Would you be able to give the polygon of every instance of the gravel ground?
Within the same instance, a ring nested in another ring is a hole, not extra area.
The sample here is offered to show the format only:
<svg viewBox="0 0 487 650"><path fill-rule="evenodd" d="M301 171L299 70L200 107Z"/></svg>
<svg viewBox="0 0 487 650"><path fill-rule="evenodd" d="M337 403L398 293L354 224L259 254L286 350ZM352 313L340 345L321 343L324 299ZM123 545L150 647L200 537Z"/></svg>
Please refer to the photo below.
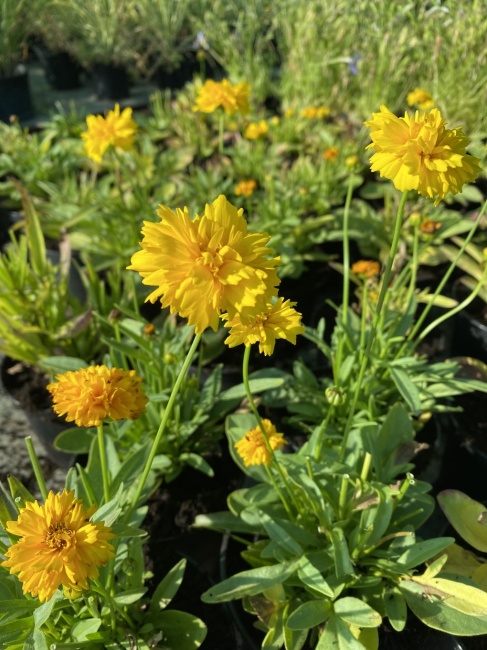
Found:
<svg viewBox="0 0 487 650"><path fill-rule="evenodd" d="M25 436L31 436L43 470L48 490L60 491L64 486L66 470L59 468L49 460L41 442L37 439L36 435L32 430L23 412L9 395L5 393L0 383L0 480L7 488L7 478L10 474L18 479L39 499L40 495L33 473L25 444Z"/></svg>

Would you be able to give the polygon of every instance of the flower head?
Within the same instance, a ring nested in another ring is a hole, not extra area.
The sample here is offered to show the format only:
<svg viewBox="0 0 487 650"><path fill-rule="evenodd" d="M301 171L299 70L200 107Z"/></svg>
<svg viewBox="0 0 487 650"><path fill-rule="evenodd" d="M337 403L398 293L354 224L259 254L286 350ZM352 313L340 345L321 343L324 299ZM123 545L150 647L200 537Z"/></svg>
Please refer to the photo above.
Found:
<svg viewBox="0 0 487 650"><path fill-rule="evenodd" d="M55 494L51 491L43 505L39 505L37 501L27 502L25 508L21 508L18 520L6 522L6 531L21 538L6 551L6 559L1 565L10 569L10 574L18 574L24 594L29 593L43 602L51 599L60 584L70 593L75 594L89 588L88 580L96 579L99 574L98 567L104 565L114 556L113 547L109 542L114 536L110 529L102 522L93 523L90 519L97 507L92 505L87 511L83 506L82 501L74 497L74 491L69 492L64 489L62 493Z"/></svg>
<svg viewBox="0 0 487 650"><path fill-rule="evenodd" d="M99 115L89 115L86 119L88 129L81 134L84 141L85 150L88 157L97 163L101 162L103 156L106 150L111 146L120 148L127 151L132 148L135 138L135 133L138 127L136 123L132 118L132 108L125 108L120 114L120 107L117 103L114 110L108 112L106 118Z"/></svg>
<svg viewBox="0 0 487 650"><path fill-rule="evenodd" d="M425 90L417 87L411 92L407 96L407 100L408 106L412 106L416 105L422 110L426 110L433 107L435 102L434 102L431 94Z"/></svg>
<svg viewBox="0 0 487 650"><path fill-rule="evenodd" d="M250 430L234 445L237 452L242 459L245 467L252 465L263 465L270 466L272 459L272 455L266 444L264 436L259 426ZM287 442L281 433L277 433L276 428L269 419L263 419L262 422L270 446L273 451L280 449Z"/></svg>
<svg viewBox="0 0 487 650"><path fill-rule="evenodd" d="M301 117L308 119L319 119L327 117L330 113L330 108L322 106L324 107L307 107L301 110Z"/></svg>
<svg viewBox="0 0 487 650"><path fill-rule="evenodd" d="M467 154L465 150L469 141L460 128L451 130L445 128L445 121L437 108L420 115L418 110L413 117L406 113L403 118L398 118L385 107L381 106L380 113L374 113L370 121L364 122L371 132L372 143L366 147L376 150L371 159L371 171L379 171L381 176L392 180L396 188L402 191L415 190L424 196L435 199L435 206L449 191L453 194L460 192L464 184L473 181L480 171L477 158Z"/></svg>
<svg viewBox="0 0 487 650"><path fill-rule="evenodd" d="M179 313L199 333L210 327L216 331L221 312L228 312L231 319L238 311L244 319L262 308L269 299L276 294L279 281L276 268L281 261L267 245L270 238L266 233L248 233L242 209L237 209L222 194L210 205L206 204L204 215L191 220L187 208L177 209L175 213L166 206L160 206L158 213L161 218L161 223L144 222L142 250L135 253L128 268L139 272L145 285L158 287L146 298L152 302L160 298L163 307L170 307L172 313Z"/></svg>
<svg viewBox="0 0 487 650"><path fill-rule="evenodd" d="M208 79L199 90L193 111L198 112L212 113L220 107L224 108L225 114L232 115L237 112L244 114L248 113L249 109L249 101L250 87L247 82L243 82L233 85L228 79L224 79L220 82Z"/></svg>
<svg viewBox="0 0 487 650"><path fill-rule="evenodd" d="M60 416L66 415L66 422L74 421L77 426L90 427L100 425L105 419L118 420L125 419L136 420L145 410L145 404L149 401L141 387L141 378L137 376L135 370L125 370L98 365L74 371L69 371L56 377L57 381L50 383L47 387L53 399L53 409Z"/></svg>
<svg viewBox="0 0 487 650"><path fill-rule="evenodd" d="M268 303L263 311L257 313L243 323L239 313L229 320L225 314L223 318L227 321L224 326L230 329L229 337L224 341L230 348L242 344L249 346L258 342L260 352L269 356L273 353L276 339L284 339L294 344L296 343L296 335L304 333L304 328L301 324L301 314L294 309L295 303L280 298L273 304Z"/></svg>
<svg viewBox="0 0 487 650"><path fill-rule="evenodd" d="M269 129L269 124L264 120L257 123L250 123L247 127L244 133L244 137L248 139L257 139L264 136L268 133Z"/></svg>
<svg viewBox="0 0 487 650"><path fill-rule="evenodd" d="M254 192L257 186L257 182L254 180L246 180L248 181L241 180L235 188L235 194L238 196L251 196Z"/></svg>
<svg viewBox="0 0 487 650"><path fill-rule="evenodd" d="M425 217L419 226L420 231L425 234L430 235L434 234L437 230L441 228L441 223L430 219Z"/></svg>
<svg viewBox="0 0 487 650"><path fill-rule="evenodd" d="M323 158L329 161L334 161L337 157L339 153L339 149L337 147L333 146L325 149L323 153Z"/></svg>
<svg viewBox="0 0 487 650"><path fill-rule="evenodd" d="M380 272L381 266L379 262L371 260L360 260L353 264L351 268L352 272L359 276L371 278L379 274Z"/></svg>

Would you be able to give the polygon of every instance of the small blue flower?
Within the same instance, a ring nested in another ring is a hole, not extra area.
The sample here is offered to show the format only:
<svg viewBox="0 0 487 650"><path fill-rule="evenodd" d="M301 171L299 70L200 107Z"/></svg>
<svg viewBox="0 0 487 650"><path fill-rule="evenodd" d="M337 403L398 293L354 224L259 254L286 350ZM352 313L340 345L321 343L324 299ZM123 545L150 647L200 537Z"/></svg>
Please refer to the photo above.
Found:
<svg viewBox="0 0 487 650"><path fill-rule="evenodd" d="M355 53L351 59L349 63L349 70L355 77L358 73L358 69L357 65L363 58L358 54L360 53Z"/></svg>

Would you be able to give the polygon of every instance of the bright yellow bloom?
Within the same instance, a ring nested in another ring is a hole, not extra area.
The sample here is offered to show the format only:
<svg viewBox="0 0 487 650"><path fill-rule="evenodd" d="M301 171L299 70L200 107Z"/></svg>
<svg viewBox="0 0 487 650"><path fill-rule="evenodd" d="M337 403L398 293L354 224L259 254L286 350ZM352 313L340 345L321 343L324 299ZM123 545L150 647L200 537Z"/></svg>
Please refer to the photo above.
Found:
<svg viewBox="0 0 487 650"><path fill-rule="evenodd" d="M75 371L69 371L56 377L57 381L49 384L47 388L53 399L53 409L60 416L66 415L66 422L74 421L77 426L82 427L99 426L105 419L118 420L125 419L136 420L145 410L145 404L149 401L141 387L141 378L137 376L135 370L125 370L98 365Z"/></svg>
<svg viewBox="0 0 487 650"><path fill-rule="evenodd" d="M24 594L28 593L44 602L50 599L61 584L74 598L80 591L89 589L89 581L97 578L99 574L98 567L104 565L114 556L113 547L109 542L114 536L110 529L102 522L93 523L89 520L96 509L94 505L85 511L82 501L74 496L74 491L68 492L64 489L62 493L55 494L51 491L43 505L39 505L37 501L27 502L25 508L20 509L18 520L6 522L6 531L21 538L6 551L6 559L1 565L10 569L10 574L18 574Z"/></svg>
<svg viewBox="0 0 487 650"><path fill-rule="evenodd" d="M422 110L426 110L433 107L435 103L433 99L431 94L425 90L417 87L411 92L407 96L407 100L408 106L412 106L416 105Z"/></svg>
<svg viewBox="0 0 487 650"><path fill-rule="evenodd" d="M179 313L199 333L210 327L216 332L221 312L228 312L231 319L238 312L245 318L260 310L277 292L278 279L276 267L280 264L280 260L267 245L270 238L266 233L247 233L247 223L242 214L244 209L237 209L221 194L211 205L206 204L204 216L191 220L187 208L177 209L175 213L166 206L159 206L158 215L162 218L160 223L144 222L142 250L135 253L128 268L139 272L145 285L158 287L146 298L153 303L160 298L163 307L170 307L171 313Z"/></svg>
<svg viewBox="0 0 487 650"><path fill-rule="evenodd" d="M250 430L234 445L237 452L242 459L245 467L252 465L263 465L270 466L272 459L272 455L267 446L262 432L259 426ZM278 434L275 427L269 419L263 419L262 423L267 436L270 447L274 451L279 449L287 442L281 433Z"/></svg>
<svg viewBox="0 0 487 650"><path fill-rule="evenodd" d="M243 323L238 313L230 320L225 314L222 318L227 321L224 326L230 329L230 333L225 342L230 348L242 344L249 346L258 342L260 352L269 356L273 353L276 339L284 339L296 345L296 335L304 333L304 328L301 324L301 314L293 308L296 303L280 298L273 304L268 303L266 309L247 320L249 321Z"/></svg>
<svg viewBox="0 0 487 650"><path fill-rule="evenodd" d="M237 112L244 114L249 113L249 101L250 87L247 82L243 82L233 85L227 78L219 82L209 79L203 85L199 90L193 110L195 112L199 111L207 113L212 113L220 107L224 108L225 114L232 115Z"/></svg>
<svg viewBox="0 0 487 650"><path fill-rule="evenodd" d="M257 186L257 182L255 180L251 180L243 181L243 180L239 182L235 188L235 194L238 196L251 196L255 190Z"/></svg>
<svg viewBox="0 0 487 650"><path fill-rule="evenodd" d="M287 108L284 112L284 116L287 118L293 117L294 116L296 111L295 110L294 108Z"/></svg>
<svg viewBox="0 0 487 650"><path fill-rule="evenodd" d="M337 157L339 153L339 149L337 147L333 146L332 147L328 147L323 153L323 158L329 161L334 161Z"/></svg>
<svg viewBox="0 0 487 650"><path fill-rule="evenodd" d="M381 266L379 262L371 260L360 260L353 264L351 268L352 272L358 275L365 277L374 277L380 273Z"/></svg>
<svg viewBox="0 0 487 650"><path fill-rule="evenodd" d="M250 123L247 127L244 133L244 137L248 139L257 139L264 136L268 133L269 129L269 124L264 120L257 123Z"/></svg>
<svg viewBox="0 0 487 650"><path fill-rule="evenodd" d="M372 142L366 149L373 148L375 152L371 159L371 171L379 171L381 176L392 180L396 188L401 191L415 190L424 196L435 199L435 206L449 191L453 194L460 192L464 184L475 180L480 170L478 159L464 152L469 141L460 128L451 130L445 128L445 121L437 108L422 114L416 111L414 117L406 113L403 118L398 118L385 107L381 106L380 113L373 113L371 120L364 123L371 131Z"/></svg>
<svg viewBox="0 0 487 650"><path fill-rule="evenodd" d="M81 134L84 141L84 145L87 156L95 162L100 163L105 152L110 146L116 147L126 151L130 150L133 146L135 138L135 133L138 127L136 123L132 118L132 108L125 108L120 114L120 107L117 103L114 110L108 112L106 118L99 115L89 115L86 119L88 130Z"/></svg>
<svg viewBox="0 0 487 650"><path fill-rule="evenodd" d="M327 117L331 110L327 107L307 107L301 110L301 117L308 119L318 119Z"/></svg>

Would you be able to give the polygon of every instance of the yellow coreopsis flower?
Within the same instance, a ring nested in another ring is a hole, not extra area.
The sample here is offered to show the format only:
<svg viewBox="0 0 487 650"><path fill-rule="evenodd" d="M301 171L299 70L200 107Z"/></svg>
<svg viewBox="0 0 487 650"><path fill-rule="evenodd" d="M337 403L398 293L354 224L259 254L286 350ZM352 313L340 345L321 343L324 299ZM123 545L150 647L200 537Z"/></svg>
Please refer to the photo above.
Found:
<svg viewBox="0 0 487 650"><path fill-rule="evenodd" d="M333 146L324 150L323 154L323 158L329 161L334 161L337 157L339 154L339 150L337 147Z"/></svg>
<svg viewBox="0 0 487 650"><path fill-rule="evenodd" d="M370 278L375 276L380 273L381 266L379 262L372 260L359 260L353 264L351 268L352 272L357 275Z"/></svg>
<svg viewBox="0 0 487 650"><path fill-rule="evenodd" d="M114 536L110 529L102 522L92 522L90 519L97 507L92 505L87 511L83 506L82 501L74 497L74 491L68 492L65 488L62 493L55 494L51 491L43 505L39 505L37 501L27 502L25 508L20 509L18 520L6 522L6 531L21 538L15 543L5 553L7 559L1 565L10 569L10 574L18 574L24 594L28 593L44 602L50 599L61 584L68 593L80 595L80 591L89 589L89 580L97 579L99 572L98 567L105 565L114 556L113 547L109 542Z"/></svg>
<svg viewBox="0 0 487 650"><path fill-rule="evenodd" d="M266 309L243 322L238 314L229 320L225 314L223 318L227 321L224 326L230 329L229 337L224 342L230 347L234 347L243 343L247 347L255 343L259 343L259 351L264 354L270 356L274 350L276 339L284 339L294 344L296 343L296 335L304 333L304 328L301 324L301 314L294 309L295 303L280 298L273 304L268 303Z"/></svg>
<svg viewBox="0 0 487 650"><path fill-rule="evenodd" d="M74 371L69 371L56 377L57 381L51 383L46 387L53 397L53 409L60 416L66 415L66 422L74 421L77 426L84 427L99 426L106 418L114 421L124 419L136 420L146 410L145 406L148 400L141 387L141 379L134 370L126 370L98 365Z"/></svg>
<svg viewBox="0 0 487 650"><path fill-rule="evenodd" d="M248 139L257 139L264 136L268 133L269 129L269 124L264 120L257 123L250 123L247 127L244 133L244 137Z"/></svg>
<svg viewBox="0 0 487 650"><path fill-rule="evenodd" d="M245 467L252 465L264 465L269 466L272 460L272 456L267 446L262 432L259 426L248 431L234 446L237 452L242 459ZM273 451L280 449L287 442L284 438L283 434L277 433L276 428L269 419L263 419L262 424L267 435L270 446Z"/></svg>
<svg viewBox="0 0 487 650"><path fill-rule="evenodd" d="M131 149L135 140L135 133L138 128L137 124L132 118L132 108L125 108L120 114L120 107L117 103L114 110L109 112L105 118L99 115L89 115L86 119L88 129L81 134L84 141L84 145L87 156L95 162L100 163L106 150L111 146L127 151Z"/></svg>
<svg viewBox="0 0 487 650"><path fill-rule="evenodd" d="M392 180L396 188L401 191L414 190L427 197L435 199L435 206L449 192L455 194L461 191L464 184L475 180L480 170L478 159L465 153L469 141L460 128L451 130L445 128L445 122L438 109L434 108L422 114L417 110L413 116L406 113L404 117L398 118L383 105L365 124L370 129L372 142L366 149L373 148L375 152L371 158L371 171L379 171L381 176Z"/></svg>
<svg viewBox="0 0 487 650"><path fill-rule="evenodd" d="M407 96L407 100L408 106L412 106L416 105L422 110L426 110L433 107L435 102L434 102L431 94L425 90L421 88L417 87L411 92Z"/></svg>
<svg viewBox="0 0 487 650"><path fill-rule="evenodd" d="M175 213L166 206L159 206L158 215L162 218L160 223L144 222L142 250L135 253L128 268L139 272L145 285L158 287L146 299L153 302L160 299L163 307L170 307L171 313L178 313L195 327L196 333L202 333L208 326L217 331L220 314L227 311L232 318L238 311L244 319L259 311L277 292L279 281L276 268L281 262L267 246L270 238L266 233L247 233L247 223L242 214L244 209L237 209L221 194L211 205L206 204L204 215L191 220L187 208L177 209Z"/></svg>
<svg viewBox="0 0 487 650"><path fill-rule="evenodd" d="M249 101L250 87L247 82L243 82L233 85L228 79L224 79L220 82L209 79L200 87L193 109L194 112L199 112L212 113L220 107L224 108L225 114L232 115L237 112L244 114L248 113L249 109Z"/></svg>
<svg viewBox="0 0 487 650"><path fill-rule="evenodd" d="M235 194L238 196L251 196L254 192L257 186L257 182L254 180L249 180L245 181L240 181L235 188Z"/></svg>

